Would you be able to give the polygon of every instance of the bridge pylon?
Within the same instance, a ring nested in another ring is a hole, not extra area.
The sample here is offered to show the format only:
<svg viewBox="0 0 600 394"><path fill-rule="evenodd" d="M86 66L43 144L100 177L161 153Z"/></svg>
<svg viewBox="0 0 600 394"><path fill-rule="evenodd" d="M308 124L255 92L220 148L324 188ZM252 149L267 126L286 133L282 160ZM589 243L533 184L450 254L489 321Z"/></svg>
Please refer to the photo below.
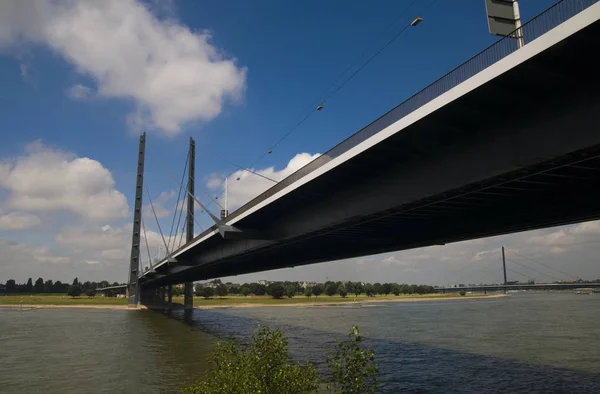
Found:
<svg viewBox="0 0 600 394"><path fill-rule="evenodd" d="M190 136L189 149L188 175L187 196L186 232L186 244L192 241L194 237L194 191L195 169L195 141ZM184 309L190 310L193 309L193 282L185 282L184 287Z"/></svg>
<svg viewBox="0 0 600 394"><path fill-rule="evenodd" d="M144 170L145 146L146 134L145 132L140 136L139 145L136 186L134 206L134 215L132 240L128 286L127 290L128 300L128 306L131 308L137 307L140 299L139 277L140 267L140 237L142 213L143 180Z"/></svg>

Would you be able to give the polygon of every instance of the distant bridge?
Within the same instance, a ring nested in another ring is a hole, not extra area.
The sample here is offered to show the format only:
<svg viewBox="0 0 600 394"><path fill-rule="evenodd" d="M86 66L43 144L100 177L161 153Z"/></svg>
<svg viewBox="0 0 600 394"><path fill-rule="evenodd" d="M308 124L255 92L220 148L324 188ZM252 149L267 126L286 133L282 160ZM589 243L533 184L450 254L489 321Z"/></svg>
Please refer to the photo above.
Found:
<svg viewBox="0 0 600 394"><path fill-rule="evenodd" d="M521 284L503 285L499 284L485 285L454 287L447 287L435 288L436 293L447 293L460 292L461 290L473 292L480 292L484 293L489 292L519 290L536 290L540 291L557 290L562 290L589 289L600 289L600 283L564 283L558 284L546 283L548 284L541 283L537 284Z"/></svg>
<svg viewBox="0 0 600 394"><path fill-rule="evenodd" d="M190 175L186 244L144 273L139 270L140 231L145 136L140 143L129 288L130 305L138 304L139 298L164 296L164 287L185 282L186 307L192 307L192 281L296 266L459 241L600 218L600 117L600 82L597 59L600 48L600 4L595 0L563 0L522 26L523 48L513 37L500 40L301 169L223 219L215 218L215 225L193 238L193 199L194 149L190 145Z"/></svg>

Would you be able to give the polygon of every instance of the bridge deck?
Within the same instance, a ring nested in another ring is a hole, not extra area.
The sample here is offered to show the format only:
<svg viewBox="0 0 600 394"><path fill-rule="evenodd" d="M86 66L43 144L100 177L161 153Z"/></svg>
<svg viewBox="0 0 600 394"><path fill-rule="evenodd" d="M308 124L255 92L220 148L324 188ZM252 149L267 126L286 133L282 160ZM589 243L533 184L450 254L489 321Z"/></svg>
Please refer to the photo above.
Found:
<svg viewBox="0 0 600 394"><path fill-rule="evenodd" d="M325 157L323 165L292 183L233 214L227 221L245 230L259 230L263 239L223 240L215 229L210 229L175 254L180 264L161 263L156 269L157 275L147 275L146 279L154 284L195 280L253 272L450 242L600 218L600 189L595 187L600 178L600 103L596 56L600 51L600 4L595 4L572 19L451 89L336 157Z"/></svg>

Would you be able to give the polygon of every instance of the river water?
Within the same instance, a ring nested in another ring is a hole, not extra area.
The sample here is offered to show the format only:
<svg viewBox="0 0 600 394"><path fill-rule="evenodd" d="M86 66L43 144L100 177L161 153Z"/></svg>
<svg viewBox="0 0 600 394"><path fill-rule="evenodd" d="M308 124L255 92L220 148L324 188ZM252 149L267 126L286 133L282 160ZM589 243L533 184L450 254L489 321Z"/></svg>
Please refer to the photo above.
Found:
<svg viewBox="0 0 600 394"><path fill-rule="evenodd" d="M190 315L179 311L169 315L146 311L77 309L54 309L23 311L0 309L0 393L105 393L109 392L154 393L178 392L184 384L201 375L206 365L205 357L218 339L232 337L245 340L259 322L280 328L289 336L291 353L299 360L310 360L323 369L327 349L347 334L353 324L358 325L368 344L374 348L380 369L381 393L600 393L600 297L561 293L521 294L503 298L473 300L367 304L332 307L272 307L207 310L195 310Z"/></svg>

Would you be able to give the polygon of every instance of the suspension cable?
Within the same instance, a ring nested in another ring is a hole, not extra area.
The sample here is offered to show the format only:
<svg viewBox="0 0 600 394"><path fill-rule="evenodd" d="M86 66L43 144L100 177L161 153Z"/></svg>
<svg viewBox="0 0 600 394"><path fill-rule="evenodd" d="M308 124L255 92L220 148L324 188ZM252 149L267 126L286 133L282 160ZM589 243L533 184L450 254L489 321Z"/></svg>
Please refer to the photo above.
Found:
<svg viewBox="0 0 600 394"><path fill-rule="evenodd" d="M179 227L182 216L183 209L184 199L182 199L181 206L182 209L179 209L179 216L177 222L177 226L175 229L176 233L175 231L173 242L173 249L175 246L175 244L177 240L177 230ZM177 210L179 203L179 198L177 202L175 214L177 214ZM186 185L186 189L187 191L187 186L189 185ZM184 224L185 226L185 222L184 220ZM181 191L181 186L180 189Z"/></svg>
<svg viewBox="0 0 600 394"><path fill-rule="evenodd" d="M141 222L144 235L145 242L148 256L150 269L153 269L153 266L149 248L148 240L146 231L143 219L143 217L142 216Z"/></svg>
<svg viewBox="0 0 600 394"><path fill-rule="evenodd" d="M152 211L154 215L159 230L166 250L167 255L169 255L169 249L166 242L161 228L160 223L157 217L153 204L150 194L147 188L146 189L146 190L151 206Z"/></svg>
<svg viewBox="0 0 600 394"><path fill-rule="evenodd" d="M552 269L562 274L567 275L567 276L575 279L577 277L568 273L553 267L540 262L527 257L520 254L513 250L507 248L505 249L516 255L531 262L544 266L544 267Z"/></svg>
<svg viewBox="0 0 600 394"><path fill-rule="evenodd" d="M563 280L544 273L535 269L516 262L515 261L506 259L506 261L511 262L518 265L542 275L546 276L550 278L558 281L562 281Z"/></svg>
<svg viewBox="0 0 600 394"><path fill-rule="evenodd" d="M188 154L187 154L181 179L181 183L178 193L176 207L178 203L181 195L183 184L183 180L185 176L187 168L190 155L190 151L188 148ZM175 219L177 215L177 211L175 211L173 215L173 219L171 224L170 233L169 231L168 245L171 246L171 238L175 222ZM175 228L175 232L176 231L179 226L179 222Z"/></svg>

